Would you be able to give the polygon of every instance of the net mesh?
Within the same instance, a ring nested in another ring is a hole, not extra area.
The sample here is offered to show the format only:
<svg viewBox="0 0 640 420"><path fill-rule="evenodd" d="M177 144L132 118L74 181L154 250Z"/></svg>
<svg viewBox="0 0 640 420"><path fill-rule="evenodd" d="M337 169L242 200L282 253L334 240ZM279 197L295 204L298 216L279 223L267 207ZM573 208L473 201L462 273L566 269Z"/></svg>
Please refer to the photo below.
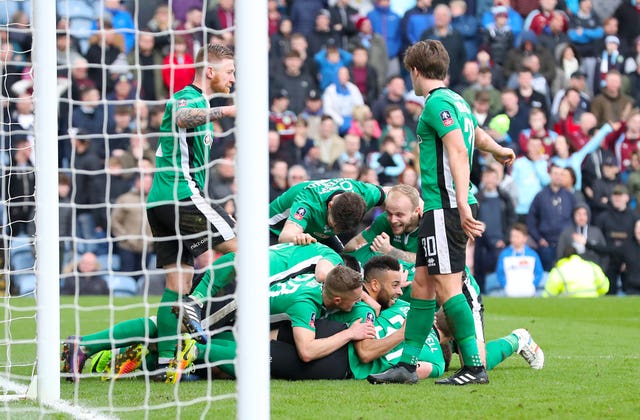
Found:
<svg viewBox="0 0 640 420"><path fill-rule="evenodd" d="M185 10L175 1L91 1L57 0L57 54L60 273L45 273L53 281L61 281L61 340L68 336L92 336L104 329L107 337L89 341L83 351L94 354L99 347L114 352L109 368L116 369L115 355L137 341L154 352L153 328L165 282L165 273L157 267L154 245L145 213L146 193L153 179L160 126L169 95L193 81L193 59L198 49L209 41L233 45L233 26L212 29L213 5ZM35 241L47 239L35 237L35 216L48 210L35 207L35 170L37 142L33 134L33 101L39 97L33 90L31 62L31 2L8 1L0 3L1 126L2 204L0 211L2 227L0 290L4 297L0 359L0 386L5 413L69 411L63 407L15 407L14 396L26 393L36 371L36 268ZM198 381L188 394L175 387L159 387L146 374L154 365L153 357L146 357L130 381L102 381L102 374L90 372L97 355L87 360L79 382L62 384L62 397L74 406L91 407L90 417L103 415L124 416L136 409L147 417L168 408L174 416L206 416L215 401L234 398L233 385L214 385L208 380ZM232 119L215 122L205 193L207 199L234 213L234 127ZM219 373L218 366L234 362L230 359L200 363L200 372L207 379ZM144 319L144 329L116 330L114 326L135 319ZM200 276L215 257L210 254L196 262ZM214 95L211 106L226 105L231 95Z"/></svg>

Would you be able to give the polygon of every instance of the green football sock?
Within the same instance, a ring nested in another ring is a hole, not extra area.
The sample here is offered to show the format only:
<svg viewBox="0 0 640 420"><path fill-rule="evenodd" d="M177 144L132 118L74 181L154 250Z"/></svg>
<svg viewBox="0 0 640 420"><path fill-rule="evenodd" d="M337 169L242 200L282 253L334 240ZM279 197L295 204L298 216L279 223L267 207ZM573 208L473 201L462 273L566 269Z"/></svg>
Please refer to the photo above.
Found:
<svg viewBox="0 0 640 420"><path fill-rule="evenodd" d="M146 370L149 371L153 371L157 369L158 361L158 353L153 351L149 351L145 357L143 367L146 366Z"/></svg>
<svg viewBox="0 0 640 420"><path fill-rule="evenodd" d="M486 345L486 356L487 370L491 370L496 366L516 352L518 347L518 338L513 334L502 338L490 341Z"/></svg>
<svg viewBox="0 0 640 420"><path fill-rule="evenodd" d="M113 347L127 347L135 343L142 341L149 337L155 338L157 335L157 329L155 323L149 318L138 318L121 322L116 324L112 327L93 334L83 336L80 344L86 351L88 355L92 355L102 350L107 350Z"/></svg>
<svg viewBox="0 0 640 420"><path fill-rule="evenodd" d="M436 300L412 299L406 322L404 348L399 362L411 365L416 365L423 346L430 330L433 324L436 304Z"/></svg>
<svg viewBox="0 0 640 420"><path fill-rule="evenodd" d="M218 291L230 283L235 277L235 267L234 265L235 253L229 253L222 256L216 260L205 274L190 296L202 306L208 299L209 297L214 296L218 293Z"/></svg>
<svg viewBox="0 0 640 420"><path fill-rule="evenodd" d="M197 362L204 362L206 358L209 363L216 363L217 367L227 374L235 377L235 369L234 360L236 356L236 342L234 341L222 339L211 339L210 343L207 345L197 343L198 355ZM223 360L227 361L230 360L233 362L227 363L218 363Z"/></svg>
<svg viewBox="0 0 640 420"><path fill-rule="evenodd" d="M167 359L172 359L175 355L175 350L177 342L177 338L180 332L177 317L171 311L171 303L178 301L179 296L178 292L173 291L169 289L165 289L161 301L161 305L158 309L157 316L157 328L158 344L157 342L159 362L162 363Z"/></svg>
<svg viewBox="0 0 640 420"><path fill-rule="evenodd" d="M478 352L473 315L465 297L463 294L457 294L443 304L443 309L453 335L459 347L462 358L465 366L483 366Z"/></svg>

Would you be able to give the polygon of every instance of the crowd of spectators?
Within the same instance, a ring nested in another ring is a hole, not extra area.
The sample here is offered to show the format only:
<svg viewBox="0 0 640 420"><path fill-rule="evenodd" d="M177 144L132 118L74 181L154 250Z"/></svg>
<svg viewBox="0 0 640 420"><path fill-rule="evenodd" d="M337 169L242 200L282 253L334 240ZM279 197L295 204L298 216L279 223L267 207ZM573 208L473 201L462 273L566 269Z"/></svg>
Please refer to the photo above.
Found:
<svg viewBox="0 0 640 420"><path fill-rule="evenodd" d="M514 149L519 157L509 169L476 152L471 179L483 210L479 216L488 226L469 261L485 293L496 287L506 294L528 295L543 287L545 275L572 252L601 266L610 280L609 293L640 293L640 271L631 269L640 259L640 237L636 204L640 196L640 111L640 5L631 0L415 0L268 0L269 38L269 117L270 198L307 179L350 177L384 185L407 183L419 188L416 129L425 99L414 95L401 56L407 46L422 39L439 39L452 57L448 85L468 101L478 121L498 142ZM167 97L193 80L193 56L206 42L218 42L233 47L234 1L167 0L58 0L57 36L59 141L61 254L66 264L86 253L109 257L108 264L137 279L153 262L153 244L144 227L144 201L153 170L158 131ZM4 171L5 239L33 235L34 150L31 63L30 1L8 1L0 14L0 87L3 100L2 155ZM233 120L217 122L207 194L234 213L235 178ZM213 98L212 105L224 104L229 98ZM526 286L509 283L529 278Z"/></svg>

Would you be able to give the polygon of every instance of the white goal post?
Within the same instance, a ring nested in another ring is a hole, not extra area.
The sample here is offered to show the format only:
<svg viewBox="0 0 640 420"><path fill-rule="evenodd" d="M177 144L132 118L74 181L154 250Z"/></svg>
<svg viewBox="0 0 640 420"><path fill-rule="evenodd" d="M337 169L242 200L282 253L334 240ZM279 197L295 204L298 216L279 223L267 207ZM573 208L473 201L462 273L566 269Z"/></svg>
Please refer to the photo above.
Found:
<svg viewBox="0 0 640 420"><path fill-rule="evenodd" d="M238 207L239 276L238 283L238 332L237 371L238 403L237 418L242 419L261 419L269 417L269 312L268 287L265 282L261 288L253 279L268 278L268 157L267 137L268 125L266 114L268 108L267 13L266 1L236 0L236 24L237 100L238 112L236 123L238 154ZM255 7L257 2L263 7Z"/></svg>
<svg viewBox="0 0 640 420"><path fill-rule="evenodd" d="M268 277L268 156L267 139L268 123L267 6L266 1L236 0L236 59L237 75L236 102L238 106L237 126L238 235L239 239L238 298L239 305L238 316L237 387L238 391L237 417L241 419L255 419L268 418L270 410L269 397L268 290L266 282L251 281ZM51 111L57 109L56 76L56 0L33 0L33 20L34 52L33 56L35 107L35 146L38 158L36 176L36 211L37 343L37 398L41 404L51 404L60 398L60 378L58 353L51 350L60 347L60 304L58 274L59 264L57 136L57 115Z"/></svg>
<svg viewBox="0 0 640 420"><path fill-rule="evenodd" d="M59 266L58 169L58 157L57 138L58 128L57 113L52 111L58 109L56 88L57 72L55 39L56 27L56 5L54 1L46 0L35 0L33 4L33 36L34 52L33 61L35 104L35 148L37 157L36 174L36 291L37 313L36 317L37 333L37 396L40 403L50 403L60 398L60 381L59 360L58 353L50 350L60 347L60 303L58 274Z"/></svg>

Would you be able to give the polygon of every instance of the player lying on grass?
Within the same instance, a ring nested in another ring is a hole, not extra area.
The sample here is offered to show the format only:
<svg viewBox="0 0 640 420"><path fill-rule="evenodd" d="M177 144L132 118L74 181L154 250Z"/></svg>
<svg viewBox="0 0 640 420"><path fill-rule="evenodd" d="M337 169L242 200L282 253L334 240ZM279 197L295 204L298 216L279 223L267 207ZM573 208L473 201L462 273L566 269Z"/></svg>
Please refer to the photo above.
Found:
<svg viewBox="0 0 640 420"><path fill-rule="evenodd" d="M345 266L336 266L327 275L324 283L317 282L312 274L304 274L273 284L270 288L270 311L272 324L276 329L272 331L270 347L271 351L271 371L274 378L289 378L289 372L295 375L299 373L296 367L296 362L304 364L322 372L327 379L343 379L348 371L340 361L346 359L339 350L352 341L356 342L375 337L375 332L372 322L359 322L347 327L342 324L328 322L321 318L324 314L336 311L349 312L355 304L361 300L362 292L361 274Z"/></svg>
<svg viewBox="0 0 640 420"><path fill-rule="evenodd" d="M66 341L63 346L61 371L69 381L79 381L86 361L90 359L90 372L102 374L103 380L116 380L141 368L146 372L154 373L158 369L157 334L156 317L132 319L118 323L112 327L80 338L74 342ZM200 355L201 359L208 357L214 375L221 374L232 377L236 374L233 362L236 352L236 344L231 332L226 331L212 337L206 347L199 344L186 335L177 340L175 356L170 362L166 372L165 383L177 383L186 371L191 369L193 361Z"/></svg>
<svg viewBox="0 0 640 420"><path fill-rule="evenodd" d="M270 266L270 275L269 282L276 282L301 273L315 273L317 278L324 280L327 272L336 265L343 262L340 256L327 246L317 243L304 246L289 243L275 245L269 248ZM208 297L216 295L218 291L233 282L236 276L234 263L235 253L229 253L219 258L211 265L211 269L205 272L202 278L190 296L182 299L182 307L185 315L182 319L188 331L194 334L201 343L206 343L209 335L200 325L201 310ZM64 371L71 373L70 380L77 380L77 375L82 371L87 355L83 355L82 347L86 344L85 337L71 337L67 338L64 344L63 353L67 358L65 365L68 370ZM125 330L123 338L134 337L151 337L147 334L141 333L137 335L127 334ZM172 345L176 347L180 333L176 327ZM101 350L111 348L111 344L107 342ZM177 310L178 314L181 307L177 306ZM106 335L107 341L110 336Z"/></svg>
<svg viewBox="0 0 640 420"><path fill-rule="evenodd" d="M388 257L374 257L364 267L364 289L384 308L378 317L374 309L369 307L363 302L358 303L350 313L332 313L329 318L350 324L361 319L373 319L376 327L376 339L349 343L349 364L354 377L358 379L364 379L369 375L385 371L396 363L401 353L405 319L410 304L397 298L401 295L400 286L400 266ZM544 362L544 354L526 330L519 329L507 336L487 343L487 369L492 369L514 353L521 354L533 369L542 369ZM448 327L444 313L440 310L437 323L428 336L420 354L417 375L419 379L441 377L445 370L445 360L442 346L447 346L454 339Z"/></svg>
<svg viewBox="0 0 640 420"><path fill-rule="evenodd" d="M379 316L375 316L377 311L363 302L358 302L350 312L333 312L328 315L328 321L335 323L324 328L337 328L335 322L342 324L344 328L364 321L373 323L376 330L376 338L352 341L346 349L342 348L327 357L307 364L296 356L295 352L281 339L271 342L271 370L273 378L301 380L306 379L342 379L351 377L362 380L371 374L382 372L395 364L401 353L404 330L404 324L409 307L409 303L396 299L400 296L401 272L397 260L384 256L378 256L371 259L364 267L364 289L383 309ZM487 366L490 370L515 352L523 355L533 368L540 369L544 361L542 352L525 330L517 330L508 336L490 342L488 346ZM448 349L448 343L453 339L445 323L443 330L434 328L428 336L419 358L420 362L417 374L420 379L429 377L438 378L445 372L445 360L442 348ZM281 328L279 336L284 332Z"/></svg>
<svg viewBox="0 0 640 420"><path fill-rule="evenodd" d="M271 369L273 378L296 379L342 379L350 377L361 379L372 373L383 371L393 364L400 353L404 321L408 310L408 303L396 299L401 294L400 283L400 267L394 259L387 257L377 257L365 266L365 290L383 309L379 316L375 315L377 310L361 302L356 303L352 312L336 312L330 315L331 320L319 319L314 322L317 341L337 333L342 333L346 328L345 322L362 325L362 319L373 320L377 337L351 342L347 348L343 346L311 362L304 362L298 354L292 329L285 327L273 332L271 344ZM149 353L145 365L141 364L145 348L133 340L140 340L143 336L155 337L155 324L153 319L140 318L118 324L112 328L83 338L85 344L82 348L84 359L89 355L97 352L91 362L92 372L103 372L117 378L142 366L150 370L155 367L154 352ZM235 342L229 331L216 336L205 346L187 338L181 341L167 377L167 382L176 383L184 372L190 370L192 363L204 363L229 377L234 377ZM488 343L487 369L490 369L515 352L520 353L535 368L542 368L545 356L525 330L515 330L511 335ZM420 359L420 365L417 374L419 378L438 377L445 371L445 360L443 352L451 338L443 316L427 338ZM110 342L131 346L113 359ZM299 279L292 279L286 285L282 283L276 285L279 291L290 290L300 283Z"/></svg>
<svg viewBox="0 0 640 420"><path fill-rule="evenodd" d="M285 316L291 321L293 340L297 353L301 359L307 362L325 357L352 340L356 341L375 336L375 331L371 323L355 323L351 326L324 337L316 337L316 320L320 318L323 312L340 310L347 312L361 299L362 290L360 273L343 266L335 266L327 275L323 284L316 281L313 274L303 274L271 286L270 299L271 316L281 318ZM78 380L88 357L100 351L109 349L113 346L121 346L132 345L147 337L153 338L156 331L154 319L142 318L118 324L113 328L66 342L63 348L63 372L70 372L69 379ZM171 361L165 382L176 382L185 368L184 360L198 357L197 361L207 361L213 363L232 359L235 354L235 346L218 337L206 345L202 345L196 356L186 355L188 348L192 346L191 340L185 341L188 345L180 344L177 351L177 357ZM112 368L116 375L127 373L119 366L123 364L114 362ZM223 355L229 355L228 359L224 359Z"/></svg>
<svg viewBox="0 0 640 420"><path fill-rule="evenodd" d="M222 257L212 264L212 269L204 273L202 279L190 295L182 299L181 304L184 312L183 323L185 329L201 344L205 344L209 335L207 329L215 329L232 323L237 306L235 298L231 297L222 301L218 300L211 302L211 306L205 309L205 303L209 302L211 297L220 297L220 293L232 293L235 288L235 281L236 275L234 263L235 253L231 253ZM326 245L314 242L307 245L298 245L290 243L272 245L269 249L270 271L269 284L271 285L304 273L313 273L316 280L322 283L326 277L327 273L336 265L343 264L343 258ZM352 258L345 265L359 271L360 267ZM177 305L173 310L177 317L181 308ZM212 314L202 321L203 312ZM363 299L368 299L368 295L363 294ZM368 302L375 306L373 301Z"/></svg>

